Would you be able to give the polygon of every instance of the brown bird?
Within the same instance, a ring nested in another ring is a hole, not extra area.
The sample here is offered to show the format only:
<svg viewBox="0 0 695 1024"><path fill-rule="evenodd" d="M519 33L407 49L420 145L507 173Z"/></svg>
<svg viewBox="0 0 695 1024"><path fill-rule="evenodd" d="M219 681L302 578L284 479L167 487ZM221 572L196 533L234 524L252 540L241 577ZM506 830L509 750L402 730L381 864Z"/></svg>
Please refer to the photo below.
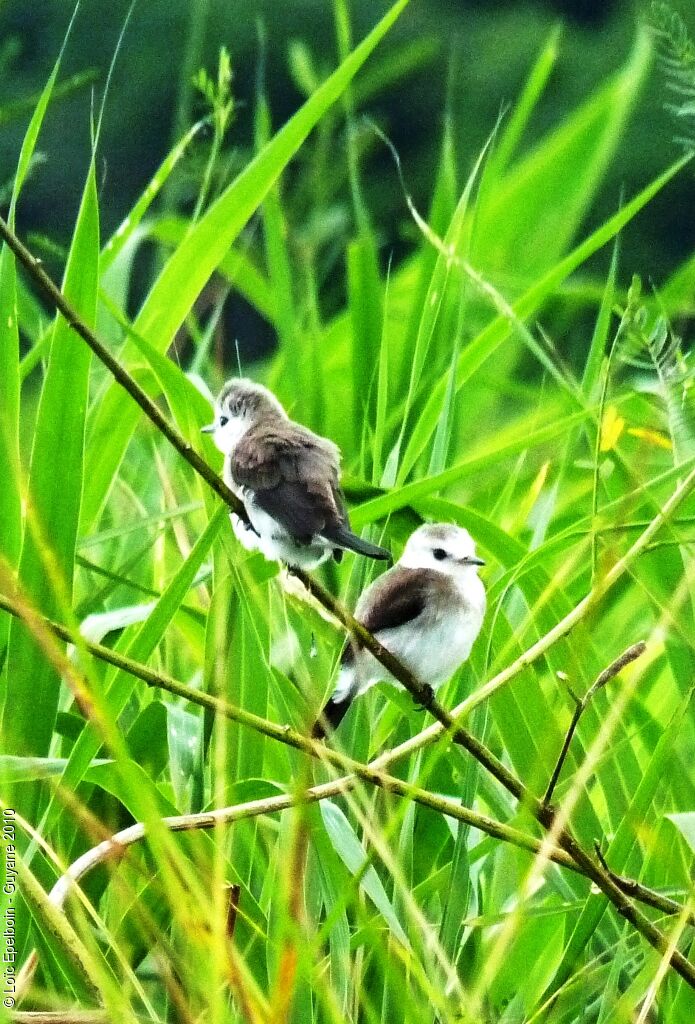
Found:
<svg viewBox="0 0 695 1024"><path fill-rule="evenodd" d="M239 378L226 383L216 401L214 422L202 430L212 434L215 444L224 455L224 480L243 503L249 520L248 524L235 515L231 515L234 532L245 548L260 550L266 558L309 569L314 568L332 554L339 561L345 549L376 559L390 560L387 550L361 539L352 532L340 485L340 451L333 442L290 420L276 397L266 388L247 379Z"/></svg>
<svg viewBox="0 0 695 1024"><path fill-rule="evenodd" d="M355 616L421 683L436 687L450 678L458 666L467 659L483 622L486 604L485 590L477 569L485 564L476 554L474 542L466 530L453 524L424 524L410 536L400 559L394 566L375 580L361 595L356 605ZM336 688L311 731L314 738L323 738L328 728L335 729L348 711L353 699L381 680L397 682L370 653L351 640L344 648Z"/></svg>

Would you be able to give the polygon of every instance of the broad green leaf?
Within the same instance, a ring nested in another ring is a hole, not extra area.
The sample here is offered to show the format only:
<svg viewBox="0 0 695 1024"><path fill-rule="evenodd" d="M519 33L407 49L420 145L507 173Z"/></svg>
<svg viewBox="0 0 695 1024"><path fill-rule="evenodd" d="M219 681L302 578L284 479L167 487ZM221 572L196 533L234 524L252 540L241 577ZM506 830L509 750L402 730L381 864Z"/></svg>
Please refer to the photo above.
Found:
<svg viewBox="0 0 695 1024"><path fill-rule="evenodd" d="M83 487L84 443L91 352L60 315L54 325L47 371L41 394L33 441L27 505L28 522L21 553L19 579L26 594L45 615L54 616L70 601L77 533ZM8 679L4 726L8 753L43 755L48 752L57 707L60 681L26 628L15 620L11 628L8 655ZM99 232L95 169L91 163L64 276L63 291L73 307L88 324L93 324L96 314Z"/></svg>
<svg viewBox="0 0 695 1024"><path fill-rule="evenodd" d="M325 828L336 852L352 875L359 876L359 884L383 916L396 938L400 940L406 948L410 948L410 943L376 872L371 864L365 867L367 860L366 853L352 827L338 806L325 799L321 804L321 812Z"/></svg>

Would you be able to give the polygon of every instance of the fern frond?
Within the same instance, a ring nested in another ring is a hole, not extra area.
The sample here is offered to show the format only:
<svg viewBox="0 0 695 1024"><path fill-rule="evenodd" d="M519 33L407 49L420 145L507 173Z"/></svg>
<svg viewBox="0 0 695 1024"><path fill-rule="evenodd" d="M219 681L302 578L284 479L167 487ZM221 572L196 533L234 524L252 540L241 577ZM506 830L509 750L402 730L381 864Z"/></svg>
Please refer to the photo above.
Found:
<svg viewBox="0 0 695 1024"><path fill-rule="evenodd" d="M695 148L695 44L690 38L685 24L679 15L666 4L658 0L654 0L651 7L651 26L656 40L661 65L665 75L667 89L678 98L677 102L670 102L665 104L667 110L677 118L681 129L685 123L687 127L685 136L680 136L675 140L689 150Z"/></svg>
<svg viewBox="0 0 695 1024"><path fill-rule="evenodd" d="M664 403L675 461L677 465L692 455L695 439L693 409L693 384L694 374L683 351L681 338L673 331L667 318L641 303L641 282L635 276L628 292L628 300L618 331L616 354L622 362L645 372L656 371L658 393Z"/></svg>

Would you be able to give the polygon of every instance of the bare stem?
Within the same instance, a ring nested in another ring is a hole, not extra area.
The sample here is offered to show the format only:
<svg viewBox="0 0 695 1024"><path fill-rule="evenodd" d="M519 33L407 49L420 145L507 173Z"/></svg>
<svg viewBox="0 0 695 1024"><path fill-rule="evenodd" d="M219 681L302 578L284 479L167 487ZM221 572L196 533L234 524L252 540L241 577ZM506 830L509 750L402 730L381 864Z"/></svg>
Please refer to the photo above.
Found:
<svg viewBox="0 0 695 1024"><path fill-rule="evenodd" d="M622 671L624 667L634 661L644 653L646 646L644 640L632 645L610 664L597 678L581 700L575 698L575 708L563 745L543 799L544 804L549 805L554 791L569 751L570 745L580 719L582 715L597 692Z"/></svg>

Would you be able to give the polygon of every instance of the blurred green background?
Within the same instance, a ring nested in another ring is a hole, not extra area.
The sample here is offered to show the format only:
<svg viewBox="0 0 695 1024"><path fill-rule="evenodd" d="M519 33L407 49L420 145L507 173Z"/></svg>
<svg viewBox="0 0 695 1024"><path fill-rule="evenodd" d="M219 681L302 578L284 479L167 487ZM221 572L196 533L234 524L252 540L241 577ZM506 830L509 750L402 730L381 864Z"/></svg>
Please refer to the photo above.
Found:
<svg viewBox="0 0 695 1024"><path fill-rule="evenodd" d="M554 25L562 24L559 60L522 144L529 147L626 60L649 7L647 0L538 0L531 2L476 0L415 0L386 41L384 53L393 59L393 75L365 72L357 84L357 111L374 119L392 137L401 157L406 181L418 208L427 211L446 109L452 110L460 174L467 174L500 113L513 103L538 52ZM214 75L220 46L227 46L233 62L236 117L226 141L230 177L247 161L252 149L257 94L261 88L269 101L273 131L299 106L312 81L323 79L339 60L331 0L193 0L142 0L135 7L124 38L127 57L116 63L106 108L98 168L103 235L110 234L133 203L176 138L205 110L190 78L203 65ZM107 73L130 4L124 0L83 0L62 67L62 81L83 73L83 81L50 109L41 140L41 158L23 195L18 221L22 232L39 234L44 257L51 263L51 246L64 247L71 234L88 159L90 106L98 107ZM73 8L63 0L44 0L39 4L5 2L0 13L0 115L4 124L0 142L0 175L7 193L31 107L24 102L37 94L50 74ZM301 157L285 177L290 237L292 242L326 245L320 301L327 313L335 310L343 298L343 252L354 231L343 123L339 123L330 142L320 224L316 222L317 197ZM659 68L655 65L628 126L625 139L585 225L588 230L615 209L623 192L630 197L677 154L677 127L665 107L669 97ZM695 220L681 212L690 208L692 175L683 175L651 204L622 237L621 283L626 284L634 272L657 285L694 250ZM363 132L361 167L365 200L378 232L382 261L402 259L416 238L391 157L371 132ZM231 297L225 308L226 335L235 336L246 359L274 348L273 332L240 299ZM170 209L190 213L211 141L204 133L195 142L164 198ZM354 40L361 38L388 6L381 0L349 0ZM671 6L695 32L695 9L690 0L674 0ZM602 274L610 254L602 252L588 268Z"/></svg>

